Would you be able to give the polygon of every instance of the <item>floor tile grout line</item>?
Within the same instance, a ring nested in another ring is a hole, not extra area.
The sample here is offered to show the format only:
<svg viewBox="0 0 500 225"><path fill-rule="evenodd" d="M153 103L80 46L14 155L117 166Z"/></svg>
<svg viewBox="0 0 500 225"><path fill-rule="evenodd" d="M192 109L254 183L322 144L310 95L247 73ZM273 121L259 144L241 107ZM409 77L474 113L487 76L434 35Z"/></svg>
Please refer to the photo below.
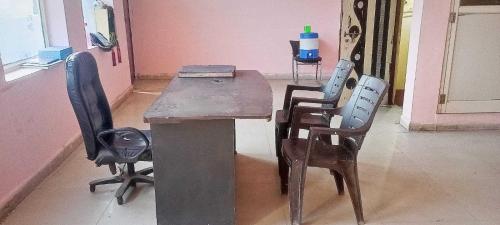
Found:
<svg viewBox="0 0 500 225"><path fill-rule="evenodd" d="M107 206L106 206L101 214L97 220L95 224L95 225L99 225L99 224L106 213L106 212L111 205L115 198L113 196L109 202L108 202Z"/></svg>

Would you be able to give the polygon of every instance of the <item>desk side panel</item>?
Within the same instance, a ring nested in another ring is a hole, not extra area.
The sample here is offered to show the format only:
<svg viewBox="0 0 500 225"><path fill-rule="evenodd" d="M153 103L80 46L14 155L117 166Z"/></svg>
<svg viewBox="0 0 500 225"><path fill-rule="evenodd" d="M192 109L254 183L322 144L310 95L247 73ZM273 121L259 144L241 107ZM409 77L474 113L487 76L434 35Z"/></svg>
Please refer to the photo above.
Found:
<svg viewBox="0 0 500 225"><path fill-rule="evenodd" d="M152 124L153 146L153 159L155 182L155 188L157 219L158 225L165 225L230 224L235 224L235 170L234 159L235 137L234 120L209 120L207 121L189 121L173 124Z"/></svg>

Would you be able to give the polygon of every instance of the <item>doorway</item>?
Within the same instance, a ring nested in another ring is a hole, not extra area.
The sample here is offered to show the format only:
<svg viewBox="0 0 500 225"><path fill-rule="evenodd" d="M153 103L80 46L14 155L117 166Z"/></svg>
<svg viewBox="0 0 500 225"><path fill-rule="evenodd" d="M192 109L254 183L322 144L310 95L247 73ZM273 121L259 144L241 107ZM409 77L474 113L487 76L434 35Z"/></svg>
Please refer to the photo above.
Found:
<svg viewBox="0 0 500 225"><path fill-rule="evenodd" d="M403 106L408 58L410 34L413 11L414 0L398 0L396 14L395 33L393 41L395 46L393 50L394 54L393 55L391 70L391 77L390 82L391 88L389 96L389 104L397 105L401 107Z"/></svg>
<svg viewBox="0 0 500 225"><path fill-rule="evenodd" d="M127 52L129 60L130 75L131 83L134 84L136 76L135 73L135 67L134 56L132 38L131 22L130 17L130 9L129 0L123 0L122 5L123 3L124 16L126 32L127 45L128 47Z"/></svg>

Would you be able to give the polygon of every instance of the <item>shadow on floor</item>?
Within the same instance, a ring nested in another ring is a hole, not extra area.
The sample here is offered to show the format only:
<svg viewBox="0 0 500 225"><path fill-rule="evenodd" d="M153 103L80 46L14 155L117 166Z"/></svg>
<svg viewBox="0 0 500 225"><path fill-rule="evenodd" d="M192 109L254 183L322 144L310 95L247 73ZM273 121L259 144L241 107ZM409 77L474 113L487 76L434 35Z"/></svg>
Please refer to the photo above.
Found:
<svg viewBox="0 0 500 225"><path fill-rule="evenodd" d="M273 160L276 158L268 155L257 156L259 155L248 155L238 154L236 157L236 210L237 224L247 225L254 224L278 224L284 220L284 210L288 210L288 206L287 195L280 195L279 184L279 179L277 173L277 165Z"/></svg>

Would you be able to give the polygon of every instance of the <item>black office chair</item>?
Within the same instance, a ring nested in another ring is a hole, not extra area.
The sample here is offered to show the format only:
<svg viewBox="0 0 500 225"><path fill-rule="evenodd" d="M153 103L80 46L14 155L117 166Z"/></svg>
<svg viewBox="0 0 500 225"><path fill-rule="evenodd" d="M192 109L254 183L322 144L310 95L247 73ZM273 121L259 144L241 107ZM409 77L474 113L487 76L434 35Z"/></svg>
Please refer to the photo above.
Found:
<svg viewBox="0 0 500 225"><path fill-rule="evenodd" d="M119 205L123 204L123 195L130 186L135 186L136 183L154 183L153 177L147 176L153 172L152 167L147 168L136 172L133 164L139 161L152 161L151 142L151 136L150 131L142 131L130 127L114 129L110 108L99 78L98 69L94 58L89 52L79 52L69 56L66 62L67 91L81 130L87 154L87 158L94 161L97 166L108 165L112 174L116 174L116 167L115 163L124 164L128 168L120 168L120 174L113 177L96 180L89 183L91 192L94 192L97 185L118 183L122 183L115 196Z"/></svg>
<svg viewBox="0 0 500 225"><path fill-rule="evenodd" d="M320 80L322 80L322 58L320 57L312 59L308 59L300 58L299 54L300 48L300 41L292 40L290 40L290 44L292 48L292 77L294 81L298 81L299 71L298 72L299 66L300 65L309 65L314 66L315 64L316 68L315 79L318 80L318 74L319 72Z"/></svg>

